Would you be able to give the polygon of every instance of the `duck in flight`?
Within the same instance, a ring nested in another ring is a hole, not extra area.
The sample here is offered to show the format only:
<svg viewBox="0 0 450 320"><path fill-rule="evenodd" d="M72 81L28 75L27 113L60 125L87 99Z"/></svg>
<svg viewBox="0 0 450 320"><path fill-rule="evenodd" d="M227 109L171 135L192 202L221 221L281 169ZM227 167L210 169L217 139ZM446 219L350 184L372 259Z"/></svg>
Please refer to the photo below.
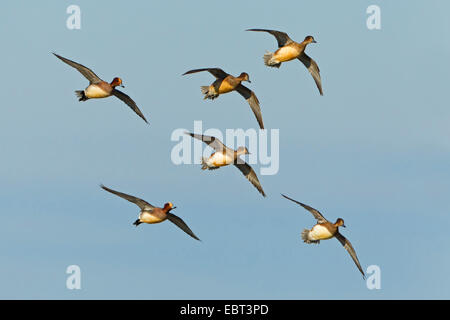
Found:
<svg viewBox="0 0 450 320"><path fill-rule="evenodd" d="M89 86L84 90L79 90L75 91L76 94L80 101L85 101L89 99L100 98L105 98L113 95L121 100L126 104L140 117L147 123L148 123L145 117L136 104L129 96L122 92L116 89L117 86L123 87L121 78L117 77L114 78L111 83L109 83L101 79L90 69L80 64L65 58L55 53L53 53L55 56L67 64L76 69L89 81Z"/></svg>
<svg viewBox="0 0 450 320"><path fill-rule="evenodd" d="M306 36L304 40L299 43L294 41L284 32L274 30L262 29L247 29L246 31L266 32L272 34L277 40L279 49L274 52L267 52L263 58L266 66L280 68L281 63L296 59L301 61L309 71L313 78L321 95L323 95L320 73L320 70L316 62L305 53L306 46L311 43L317 43L313 36Z"/></svg>
<svg viewBox="0 0 450 320"><path fill-rule="evenodd" d="M141 199L130 195L113 190L101 184L101 188L111 193L129 201L137 205L141 210L139 217L133 224L137 226L142 223L153 224L162 222L168 219L169 220L193 238L197 240L200 240L192 231L181 218L169 212L175 208L171 202L165 203L164 207L160 208L156 207Z"/></svg>
<svg viewBox="0 0 450 320"><path fill-rule="evenodd" d="M242 72L237 78L225 72L219 68L205 68L201 69L196 69L185 72L183 75L206 71L213 75L216 79L210 86L201 86L201 91L204 95L204 99L210 99L212 100L216 98L221 94L227 93L233 91L237 91L249 104L256 118L261 129L264 129L264 126L261 112L259 102L253 91L242 85L243 80L244 81L250 82L248 73Z"/></svg>
<svg viewBox="0 0 450 320"><path fill-rule="evenodd" d="M325 219L321 213L317 210L307 205L290 198L282 194L283 197L300 205L311 213L317 221L317 224L310 230L304 229L301 235L304 242L309 244L312 243L320 244L320 240L324 240L329 239L335 237L344 247L348 252L352 258L357 267L365 280L365 275L362 269L358 259L355 251L351 243L340 233L338 229L340 226L345 227L343 218L338 218L334 224Z"/></svg>
<svg viewBox="0 0 450 320"><path fill-rule="evenodd" d="M238 157L241 155L249 154L247 147L240 147L236 150L227 147L218 139L214 137L186 132L189 135L194 138L204 142L216 151L208 158L202 158L202 170L212 170L232 164L236 166L243 174L262 195L266 197L256 174L250 165Z"/></svg>

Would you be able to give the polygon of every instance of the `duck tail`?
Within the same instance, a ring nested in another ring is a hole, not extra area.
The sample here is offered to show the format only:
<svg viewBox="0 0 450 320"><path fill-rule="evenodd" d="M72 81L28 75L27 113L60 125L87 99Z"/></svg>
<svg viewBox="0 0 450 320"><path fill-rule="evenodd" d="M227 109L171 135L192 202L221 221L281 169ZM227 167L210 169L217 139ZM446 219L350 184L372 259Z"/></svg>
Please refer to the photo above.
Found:
<svg viewBox="0 0 450 320"><path fill-rule="evenodd" d="M281 65L281 63L275 59L273 57L274 53L270 52L266 52L263 57L264 62L266 66L279 68Z"/></svg>
<svg viewBox="0 0 450 320"><path fill-rule="evenodd" d="M204 170L208 169L208 165L206 163L207 159L203 157L201 158L201 162L202 166L201 169Z"/></svg>
<svg viewBox="0 0 450 320"><path fill-rule="evenodd" d="M309 241L309 230L305 229L301 232L301 237L304 242L309 243L310 239Z"/></svg>
<svg viewBox="0 0 450 320"><path fill-rule="evenodd" d="M218 97L218 94L215 93L210 91L209 86L201 86L201 91L203 95L204 93L204 99L212 99L212 100Z"/></svg>
<svg viewBox="0 0 450 320"><path fill-rule="evenodd" d="M312 243L318 243L316 244L320 243L320 240L313 240L309 238L309 234L310 230L306 229L304 229L301 234L301 237L304 242L309 244Z"/></svg>
<svg viewBox="0 0 450 320"><path fill-rule="evenodd" d="M201 90L202 94L207 95L209 92L209 86L201 86Z"/></svg>
<svg viewBox="0 0 450 320"><path fill-rule="evenodd" d="M75 91L76 96L79 98L79 101L85 101L89 99L90 98L86 97L84 90L79 90Z"/></svg>

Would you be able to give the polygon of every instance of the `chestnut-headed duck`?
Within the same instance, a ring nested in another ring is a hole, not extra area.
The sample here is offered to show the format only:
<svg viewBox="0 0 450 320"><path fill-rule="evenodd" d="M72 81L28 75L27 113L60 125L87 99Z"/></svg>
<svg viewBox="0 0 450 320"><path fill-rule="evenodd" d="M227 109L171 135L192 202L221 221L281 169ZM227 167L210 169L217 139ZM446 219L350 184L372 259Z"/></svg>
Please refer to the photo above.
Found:
<svg viewBox="0 0 450 320"><path fill-rule="evenodd" d="M329 239L335 237L344 247L348 252L352 258L357 267L365 279L365 274L361 267L355 251L350 241L341 234L338 229L340 226L345 227L344 221L342 218L338 218L334 224L325 219L321 213L317 210L307 205L290 198L282 194L283 197L296 203L300 205L311 213L317 221L317 224L310 229L304 229L301 235L304 242L309 244L312 243L320 244L320 240L324 240Z"/></svg>
<svg viewBox="0 0 450 320"><path fill-rule="evenodd" d="M165 203L164 207L160 208L156 207L141 199L130 195L113 190L101 184L101 188L107 191L131 202L137 205L141 210L139 217L133 224L137 226L142 223L153 224L162 222L168 219L169 220L193 238L197 240L200 240L192 231L181 218L169 212L175 208L171 202Z"/></svg>
<svg viewBox="0 0 450 320"><path fill-rule="evenodd" d="M212 74L217 79L209 86L201 86L201 91L204 95L204 99L210 99L212 100L216 98L221 94L227 93L233 91L237 91L240 95L244 97L250 106L256 118L261 129L264 129L264 126L259 102L253 91L242 85L243 81L251 82L247 73L243 72L237 77L235 77L225 72L219 68L204 68L202 69L196 69L185 72L183 75L206 71Z"/></svg>
<svg viewBox="0 0 450 320"><path fill-rule="evenodd" d="M121 100L125 103L140 117L147 123L148 122L143 114L136 104L129 96L122 92L116 89L117 86L123 87L121 78L117 77L114 78L111 83L109 83L101 79L90 69L80 64L65 58L55 53L52 53L59 59L76 69L90 82L88 87L84 90L79 90L75 91L76 94L80 101L85 101L89 99L101 98L105 98L113 95Z"/></svg>
<svg viewBox="0 0 450 320"><path fill-rule="evenodd" d="M236 166L243 174L264 197L266 196L257 177L257 176L251 166L238 157L241 155L249 154L248 148L240 146L236 151L227 147L218 139L212 136L202 135L184 132L194 138L204 142L216 151L211 154L209 158L202 158L202 170L212 170L232 164Z"/></svg>
<svg viewBox="0 0 450 320"><path fill-rule="evenodd" d="M279 49L274 52L267 52L263 58L266 66L280 68L281 63L296 59L300 60L310 72L314 80L321 95L323 95L320 73L320 70L316 62L305 53L306 46L311 43L317 43L313 36L306 36L302 42L298 43L292 40L287 34L287 33L274 30L260 29L249 29L245 31L252 31L267 32L273 35L277 40Z"/></svg>

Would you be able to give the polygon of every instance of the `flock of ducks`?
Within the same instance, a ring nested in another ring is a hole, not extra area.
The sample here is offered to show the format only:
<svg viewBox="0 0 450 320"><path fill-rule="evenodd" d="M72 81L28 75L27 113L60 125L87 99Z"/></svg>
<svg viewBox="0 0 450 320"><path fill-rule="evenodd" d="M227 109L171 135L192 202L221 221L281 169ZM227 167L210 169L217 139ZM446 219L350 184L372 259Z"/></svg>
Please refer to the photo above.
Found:
<svg viewBox="0 0 450 320"><path fill-rule="evenodd" d="M284 32L265 29L249 29L245 31L260 32L267 32L276 38L279 48L274 52L268 52L264 54L263 59L266 66L279 68L282 63L297 59L303 63L312 76L321 96L323 93L319 67L316 62L305 53L306 46L311 43L317 43L313 36L306 36L302 42L295 42ZM264 129L264 125L260 105L257 97L254 92L241 83L245 81L251 83L249 76L245 71L236 77L227 73L219 68L203 68L187 71L183 75L207 71L217 79L210 86L201 86L201 91L205 99L213 100L223 94L235 91L241 95L248 103L261 129ZM235 150L227 147L218 138L186 132L186 134L205 143L215 151L209 157L202 159L202 170L213 170L232 164L239 169L262 196L267 197L253 168L239 157L250 153L244 145ZM133 99L121 91L117 90L116 87L124 87L121 78L116 77L109 83L101 79L90 69L78 63L53 53L60 60L79 71L90 83L84 90L75 91L79 101L84 101L114 96L118 98L131 108L136 114L148 124L147 120ZM309 230L305 229L301 232L301 237L305 243L318 243L322 240L326 240L334 237L341 243L351 256L361 274L365 277L353 246L339 231L339 227L345 227L343 219L339 218L333 223L324 218L319 211L307 205L290 198L282 193L283 197L298 204L313 214L318 223ZM101 184L102 189L137 205L141 210L138 218L133 224L137 226L142 223L153 224L169 220L194 239L200 240L181 218L170 212L176 208L171 202L165 203L163 207L156 207L142 199L109 188Z"/></svg>

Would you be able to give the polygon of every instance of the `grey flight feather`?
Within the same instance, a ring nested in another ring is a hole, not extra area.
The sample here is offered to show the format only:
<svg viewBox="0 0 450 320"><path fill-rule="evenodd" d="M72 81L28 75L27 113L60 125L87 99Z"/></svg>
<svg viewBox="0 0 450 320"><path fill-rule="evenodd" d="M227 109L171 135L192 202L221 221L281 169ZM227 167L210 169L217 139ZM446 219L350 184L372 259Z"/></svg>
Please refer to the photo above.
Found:
<svg viewBox="0 0 450 320"><path fill-rule="evenodd" d="M188 135L205 143L212 148L217 152L221 152L224 150L232 151L232 150L225 146L220 140L215 138L215 137L204 135L195 134L188 132L184 132Z"/></svg>
<svg viewBox="0 0 450 320"><path fill-rule="evenodd" d="M91 84L95 84L103 81L101 79L90 69L80 64L68 59L61 56L55 53L53 53L55 56L67 64L78 70L86 79L88 79Z"/></svg>
<svg viewBox="0 0 450 320"><path fill-rule="evenodd" d="M200 72L207 71L212 74L212 75L218 79L222 79L226 78L229 74L228 74L221 69L219 68L203 68L199 69L195 69L188 71L183 74L184 75Z"/></svg>
<svg viewBox="0 0 450 320"><path fill-rule="evenodd" d="M242 163L234 163L234 164L243 174L252 184L265 198L266 196L254 170L251 167L251 166L246 163L240 164Z"/></svg>
<svg viewBox="0 0 450 320"><path fill-rule="evenodd" d="M364 280L365 278L365 274L360 264L355 251L352 245L349 240L344 237L343 235L338 232L335 235L335 236L348 252L352 258L357 267L363 276Z"/></svg>
<svg viewBox="0 0 450 320"><path fill-rule="evenodd" d="M116 89L113 89L112 94L119 99L129 106L132 110L148 124L148 122L143 114L136 104L129 96L122 92Z"/></svg>
<svg viewBox="0 0 450 320"><path fill-rule="evenodd" d="M264 127L261 110L260 108L259 101L254 92L249 89L241 84L237 86L236 91L244 97L249 104L256 118L261 129L264 129Z"/></svg>
<svg viewBox="0 0 450 320"><path fill-rule="evenodd" d="M142 210L152 208L154 208L155 207L144 200L124 193L113 190L103 185L100 185L101 188L124 199L125 199L135 204Z"/></svg>
<svg viewBox="0 0 450 320"><path fill-rule="evenodd" d="M201 241L192 231L182 219L175 215L169 212L168 214L167 212L167 218L173 223L189 235L193 238L197 240Z"/></svg>
<svg viewBox="0 0 450 320"><path fill-rule="evenodd" d="M306 54L303 52L298 58L305 66L308 70L312 76L320 93L320 95L323 95L321 80L320 74L320 70L316 62Z"/></svg>
<svg viewBox="0 0 450 320"><path fill-rule="evenodd" d="M283 197L300 205L311 213L314 217L319 223L326 222L328 222L327 221L319 211L307 205L293 199L283 194L282 195Z"/></svg>
<svg viewBox="0 0 450 320"><path fill-rule="evenodd" d="M280 48L294 41L284 32L274 30L262 29L248 29L245 31L249 31L266 32L271 34L276 38L278 45L279 49Z"/></svg>

